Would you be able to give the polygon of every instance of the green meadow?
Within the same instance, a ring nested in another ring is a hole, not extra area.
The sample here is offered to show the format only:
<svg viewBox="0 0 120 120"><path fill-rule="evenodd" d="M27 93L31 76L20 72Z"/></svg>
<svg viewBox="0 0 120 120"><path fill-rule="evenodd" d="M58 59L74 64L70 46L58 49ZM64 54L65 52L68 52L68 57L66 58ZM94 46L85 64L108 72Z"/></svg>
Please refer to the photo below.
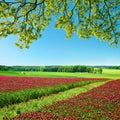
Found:
<svg viewBox="0 0 120 120"><path fill-rule="evenodd" d="M103 73L102 74L88 73L79 72L81 73L75 73L59 72L24 72L26 74L21 73L23 72L14 71L0 71L0 75L3 76L1 75L6 76L24 76L39 77L54 77L58 78L60 77L65 78L63 77L68 78L105 78L112 79L116 79L120 78L120 70L112 69L103 69Z"/></svg>
<svg viewBox="0 0 120 120"><path fill-rule="evenodd" d="M56 88L54 87L51 89L46 88L44 91L31 89L30 91L20 92L21 91L15 92L11 92L5 95L6 94L1 93L1 106L3 102L3 106L1 107L0 108L0 120L4 119L3 118L3 117L7 117L7 119L10 119L17 116L18 115L28 112L41 112L46 107L50 105L54 104L59 101L65 100L83 93L88 91L94 88L102 85L112 80L113 81L117 80L115 79L120 79L120 70L112 69L103 69L103 73L102 74L94 73L88 73L78 72L74 73L60 72L33 72L31 71L27 72L9 71L0 71L0 76L11 76L32 77L59 78L108 78L108 80L106 82L105 80L101 81L94 81L86 83L88 81L77 83L72 87L68 87L72 85L63 85L59 90L60 86L56 87ZM13 102L16 101L16 100L21 98L21 95L24 99L18 102ZM30 95L34 96L37 95L37 97L31 97L30 98L29 93L34 93ZM38 95L36 94L40 94L42 92L46 94L44 95ZM27 97L28 100L27 101L23 100ZM53 91L57 90L58 89L57 93ZM5 104L8 103L7 105ZM17 94L18 92L18 96ZM26 94L23 94L24 93ZM20 95L20 98L19 97Z"/></svg>

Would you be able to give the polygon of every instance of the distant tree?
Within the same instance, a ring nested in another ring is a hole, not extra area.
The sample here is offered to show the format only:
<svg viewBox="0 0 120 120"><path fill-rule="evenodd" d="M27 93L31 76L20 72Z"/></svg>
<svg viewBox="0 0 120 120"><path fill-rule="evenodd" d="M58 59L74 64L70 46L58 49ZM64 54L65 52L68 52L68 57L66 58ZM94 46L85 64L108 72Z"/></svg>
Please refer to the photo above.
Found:
<svg viewBox="0 0 120 120"><path fill-rule="evenodd" d="M0 71L7 71L9 68L7 66L1 65L0 66Z"/></svg>
<svg viewBox="0 0 120 120"><path fill-rule="evenodd" d="M97 73L97 69L95 68L93 72L94 73L96 74Z"/></svg>
<svg viewBox="0 0 120 120"><path fill-rule="evenodd" d="M52 66L50 69L49 67L50 71L55 72L59 71L58 70L58 67L56 66Z"/></svg>
<svg viewBox="0 0 120 120"><path fill-rule="evenodd" d="M41 72L45 71L45 66L41 66L40 69Z"/></svg>
<svg viewBox="0 0 120 120"><path fill-rule="evenodd" d="M58 66L58 71L56 72L62 72L62 66Z"/></svg>
<svg viewBox="0 0 120 120"><path fill-rule="evenodd" d="M80 72L87 72L87 67L85 66L80 66L79 70L80 68Z"/></svg>
<svg viewBox="0 0 120 120"><path fill-rule="evenodd" d="M79 72L80 71L79 67L80 68L77 64L76 66L73 66L73 72Z"/></svg>
<svg viewBox="0 0 120 120"><path fill-rule="evenodd" d="M66 32L66 38L71 38L73 33L75 33L81 38L90 39L92 35L104 42L106 39L111 45L116 44L114 45L118 46L120 35L120 0L1 0L0 3L0 37L6 37L9 35L18 35L18 41L15 45L19 47L20 48L28 48L31 43L36 40L42 36L41 34L44 29L49 25L51 20L53 20L55 16L56 18L55 28L60 29L64 29Z"/></svg>
<svg viewBox="0 0 120 120"><path fill-rule="evenodd" d="M94 68L92 67L90 68L89 66L87 69L88 74L89 73L94 73Z"/></svg>
<svg viewBox="0 0 120 120"><path fill-rule="evenodd" d="M98 73L101 74L102 74L102 70L103 72L102 68L98 68Z"/></svg>

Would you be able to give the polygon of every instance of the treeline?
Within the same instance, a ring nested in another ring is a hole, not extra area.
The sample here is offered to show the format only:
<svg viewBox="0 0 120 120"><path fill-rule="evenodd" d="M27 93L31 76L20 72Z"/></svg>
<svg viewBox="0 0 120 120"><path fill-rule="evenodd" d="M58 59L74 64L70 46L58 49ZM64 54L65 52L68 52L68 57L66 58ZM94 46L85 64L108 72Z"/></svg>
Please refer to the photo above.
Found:
<svg viewBox="0 0 120 120"><path fill-rule="evenodd" d="M6 66L0 65L0 71L35 71L50 72L74 72L72 73L77 72L81 72L96 73L102 73L102 68L97 68L85 66L81 66L77 65L73 66L75 65L71 66Z"/></svg>
<svg viewBox="0 0 120 120"><path fill-rule="evenodd" d="M102 73L102 69L104 68L111 69L120 69L120 66L82 66L78 65L68 66L10 66L0 65L0 71L36 71L51 72L81 72L96 73Z"/></svg>
<svg viewBox="0 0 120 120"><path fill-rule="evenodd" d="M100 73L101 75L102 71L102 68L98 68L83 66L42 66L44 67L40 67L40 71L45 72L82 72L95 73Z"/></svg>
<svg viewBox="0 0 120 120"><path fill-rule="evenodd" d="M44 67L40 67L40 71L51 72L51 71L54 72L88 72L88 68L85 66L42 66Z"/></svg>
<svg viewBox="0 0 120 120"><path fill-rule="evenodd" d="M40 71L40 66L6 66L0 65L0 71Z"/></svg>
<svg viewBox="0 0 120 120"><path fill-rule="evenodd" d="M100 68L113 69L120 69L120 66L93 66L96 68Z"/></svg>

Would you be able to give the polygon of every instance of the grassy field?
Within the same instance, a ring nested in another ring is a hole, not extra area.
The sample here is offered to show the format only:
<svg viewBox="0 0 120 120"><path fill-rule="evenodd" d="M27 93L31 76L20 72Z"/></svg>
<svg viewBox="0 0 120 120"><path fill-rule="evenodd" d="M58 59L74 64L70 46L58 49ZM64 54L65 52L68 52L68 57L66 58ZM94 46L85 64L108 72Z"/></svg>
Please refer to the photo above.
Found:
<svg viewBox="0 0 120 120"><path fill-rule="evenodd" d="M86 73L73 73L57 72L25 72L25 74L20 73L22 72L12 71L0 71L0 75L3 76L1 75L6 76L24 76L39 77L58 77L73 78L103 78L116 79L120 78L120 70L110 69L103 69L103 73L102 74Z"/></svg>
<svg viewBox="0 0 120 120"><path fill-rule="evenodd" d="M102 74L86 73L76 73L56 72L24 72L25 74L21 73L23 72L11 71L0 71L0 74L1 78L5 78L7 78L2 76L22 76L20 77L19 78L23 80L24 80L22 77L28 76L27 79L29 78L29 82L28 82L27 86L30 85L30 79L33 79L30 77L46 77L44 78L46 79L55 78L66 78L64 79L73 78L91 78L108 78L109 80L107 81L95 81L97 82L92 81L92 82L88 84L87 81L83 81L84 84L78 85L80 83L76 83L76 85L72 87L69 85L60 85L64 87L57 86L56 87L50 87L53 89L46 88L45 91L42 89L35 89L34 87L33 91L28 89L14 92L2 93L1 91L0 95L1 93L0 101L1 99L0 114L0 120L4 119L3 118L3 117L7 117L9 119L15 117L20 114L28 112L36 112L35 114L38 112L42 112L42 110L46 107L50 105L52 105L59 101L67 100L72 97L77 96L82 93L86 92L92 89L102 85L110 81L114 83L117 80L114 79L120 79L120 70L110 69L103 69L103 73ZM105 119L104 115L104 111L102 111L103 112L102 114L103 120ZM41 96L40 97L40 93L44 93L46 95ZM57 92L53 92L57 89L55 88L60 88ZM9 79L12 80L16 77L14 77L9 77L13 79ZM118 97L118 104L120 99L119 98L119 94ZM83 117L87 119L87 115L86 118L83 114L82 118ZM99 94L105 93L104 92L104 90L102 88L103 92ZM36 79L45 79L41 78L34 78ZM5 89L5 85L1 86ZM109 88L106 92L110 92ZM93 98L93 101L90 102L94 103L95 102ZM97 109L97 112L102 112L99 110ZM110 111L112 108L113 107L109 107ZM120 86L116 83L116 86ZM90 108L86 108L85 110L86 110ZM10 90L10 87L8 83L9 88ZM120 91L115 92L118 94L118 92ZM108 97L111 97L109 94ZM22 100L21 99L21 98L25 98ZM25 79L24 83L25 81L26 83L26 79ZM114 88L114 84L113 83L113 87ZM106 89L110 87L108 85L108 87ZM96 95L95 93L93 96ZM18 77L15 78L17 78L19 80ZM3 80L4 82L5 83L4 79ZM113 88L113 92L114 92L114 90ZM50 93L50 94L47 93L51 92ZM35 96L36 94L37 96L37 97ZM100 95L96 96L99 97L99 96ZM26 98L28 99L24 100ZM103 99L101 98L100 98L101 100ZM62 120L60 119L59 119L57 120ZM95 111L96 113L96 108Z"/></svg>

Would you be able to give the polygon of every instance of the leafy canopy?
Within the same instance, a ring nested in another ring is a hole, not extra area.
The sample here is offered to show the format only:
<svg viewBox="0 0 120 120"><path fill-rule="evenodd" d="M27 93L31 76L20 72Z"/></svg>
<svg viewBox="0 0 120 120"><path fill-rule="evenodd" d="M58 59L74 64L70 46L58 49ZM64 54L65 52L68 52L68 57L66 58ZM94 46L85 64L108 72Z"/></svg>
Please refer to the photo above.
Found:
<svg viewBox="0 0 120 120"><path fill-rule="evenodd" d="M98 38L103 41L109 41L110 45L114 44L118 46L120 35L120 0L1 0L0 3L0 37L6 37L11 34L14 35L18 35L18 41L14 44L17 46L21 48L28 48L31 43L35 40L36 40L42 36L41 33L49 24L51 20L55 17L56 19L55 27L58 29L64 29L66 32L66 38L71 38L73 33L75 33L81 38L90 39L91 36L96 36L94 37Z"/></svg>

